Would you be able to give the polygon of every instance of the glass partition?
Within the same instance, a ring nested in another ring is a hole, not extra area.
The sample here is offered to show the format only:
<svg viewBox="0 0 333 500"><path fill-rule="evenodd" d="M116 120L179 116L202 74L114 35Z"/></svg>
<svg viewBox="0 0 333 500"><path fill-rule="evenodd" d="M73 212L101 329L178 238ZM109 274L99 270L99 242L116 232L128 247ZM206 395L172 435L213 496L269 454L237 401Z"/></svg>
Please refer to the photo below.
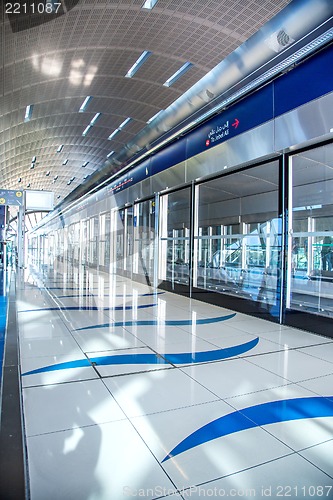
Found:
<svg viewBox="0 0 333 500"><path fill-rule="evenodd" d="M159 280L171 282L173 284L178 284L189 285L190 277L189 273L190 265L190 211L191 191L189 187L181 190L163 195L160 197L160 221Z"/></svg>
<svg viewBox="0 0 333 500"><path fill-rule="evenodd" d="M148 200L134 205L134 242L133 265L133 272L143 277L145 282L150 285L154 283L154 257L155 235L155 200Z"/></svg>
<svg viewBox="0 0 333 500"><path fill-rule="evenodd" d="M124 269L127 273L126 274L131 277L132 269L133 247L133 233L134 225L133 227L134 222L133 217L134 217L133 212L133 206L132 206L125 209L124 239L126 251L125 254Z"/></svg>
<svg viewBox="0 0 333 500"><path fill-rule="evenodd" d="M110 261L110 244L111 216L110 212L108 212L100 215L99 236L99 265L105 268L109 269Z"/></svg>
<svg viewBox="0 0 333 500"><path fill-rule="evenodd" d="M194 268L193 285L203 289L239 296L250 300L259 302L275 316L279 316L279 279L281 240L281 221L278 215L278 189L279 163L275 161L266 164L230 174L196 186L194 244Z"/></svg>
<svg viewBox="0 0 333 500"><path fill-rule="evenodd" d="M115 240L116 248L116 265L115 272L122 274L125 268L125 242L126 228L125 226L126 222L125 213L125 209L120 209L117 214L116 221L116 232L115 230L116 236Z"/></svg>
<svg viewBox="0 0 333 500"><path fill-rule="evenodd" d="M333 145L331 144L293 155L290 159L289 168L290 189L289 194L288 242L287 309L304 311L329 317L333 316L333 163Z"/></svg>
<svg viewBox="0 0 333 500"><path fill-rule="evenodd" d="M95 217L90 218L88 222L88 234L89 240L88 255L88 259L89 265L93 266L97 266L97 261L98 257L97 252L98 247L97 247L99 232L99 220L98 216L93 216Z"/></svg>

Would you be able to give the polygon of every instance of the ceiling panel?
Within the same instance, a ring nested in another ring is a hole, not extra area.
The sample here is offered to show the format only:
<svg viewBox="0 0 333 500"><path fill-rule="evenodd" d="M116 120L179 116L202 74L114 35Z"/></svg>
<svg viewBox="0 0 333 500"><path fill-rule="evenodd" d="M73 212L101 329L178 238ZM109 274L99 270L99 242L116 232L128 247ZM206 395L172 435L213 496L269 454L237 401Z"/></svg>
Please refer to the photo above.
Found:
<svg viewBox="0 0 333 500"><path fill-rule="evenodd" d="M278 12L288 4L288 0L174 0L159 0L152 11L141 8L143 0L62 0L61 15L52 17L23 15L9 17L1 11L0 37L2 41L0 76L0 108L2 112L0 124L0 187L6 189L23 188L53 190L57 202L62 201L86 176L103 167L108 153L113 150L117 152L143 128L148 120L160 110L167 107ZM191 69L169 88L162 86L164 82L187 61L193 63ZM145 49L153 54L131 79L124 76ZM112 140L108 140L109 136L129 116L133 120ZM82 133L96 113L103 113L85 137ZM79 113L80 106L87 95L94 96L84 113ZM32 120L24 122L25 108L33 104ZM30 169L32 156L38 157L35 167ZM61 143L65 145L60 155L56 150ZM81 167L85 161L89 161L86 168ZM67 157L68 165L62 165ZM74 181L67 183L72 176Z"/></svg>

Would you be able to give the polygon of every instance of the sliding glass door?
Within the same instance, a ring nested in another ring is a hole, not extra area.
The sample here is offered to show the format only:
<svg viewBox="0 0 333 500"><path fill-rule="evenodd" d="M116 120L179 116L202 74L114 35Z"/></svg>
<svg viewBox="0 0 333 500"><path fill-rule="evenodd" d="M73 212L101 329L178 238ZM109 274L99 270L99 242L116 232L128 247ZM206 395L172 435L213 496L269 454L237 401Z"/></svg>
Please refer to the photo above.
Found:
<svg viewBox="0 0 333 500"><path fill-rule="evenodd" d="M289 167L288 255L287 290L287 309L294 311L302 311L328 317L333 317L333 145L331 144L290 156Z"/></svg>

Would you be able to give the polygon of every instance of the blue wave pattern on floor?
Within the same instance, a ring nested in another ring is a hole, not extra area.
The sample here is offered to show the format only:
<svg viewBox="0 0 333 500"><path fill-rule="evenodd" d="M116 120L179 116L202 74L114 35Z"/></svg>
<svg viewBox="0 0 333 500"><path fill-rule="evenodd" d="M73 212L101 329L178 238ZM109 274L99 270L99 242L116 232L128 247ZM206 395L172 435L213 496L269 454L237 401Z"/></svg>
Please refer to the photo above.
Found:
<svg viewBox="0 0 333 500"><path fill-rule="evenodd" d="M23 376L48 372L66 369L88 367L93 365L98 366L112 365L155 364L192 364L205 362L222 360L242 354L254 348L259 343L259 337L248 342L231 347L208 351L168 354L164 354L163 357L155 353L143 354L139 353L104 356L87 359L75 360L69 362L65 362L43 367L21 374Z"/></svg>
<svg viewBox="0 0 333 500"><path fill-rule="evenodd" d="M125 310L132 310L133 306L120 306L110 307L88 306L57 306L59 307L39 308L35 309L31 309L19 311L20 313L33 312L56 311L103 311L120 310L118 311ZM148 304L136 306L133 307L136 309L141 309L145 308L154 307L158 305L154 303L152 304Z"/></svg>
<svg viewBox="0 0 333 500"><path fill-rule="evenodd" d="M209 423L195 431L178 444L162 461L162 463L178 455L195 447L215 439L248 429L265 425L276 423L310 418L327 417L333 417L333 396L330 396L331 400L325 397L315 397L288 399L260 404L239 410L219 418Z"/></svg>
<svg viewBox="0 0 333 500"><path fill-rule="evenodd" d="M142 326L188 326L193 324L192 318L191 320L140 320L113 322L106 323L102 324L83 327L76 329L76 331L81 331L86 330L103 328L111 326L114 327ZM195 319L195 325L211 324L231 319L237 315L235 313L228 315L214 318L200 319Z"/></svg>

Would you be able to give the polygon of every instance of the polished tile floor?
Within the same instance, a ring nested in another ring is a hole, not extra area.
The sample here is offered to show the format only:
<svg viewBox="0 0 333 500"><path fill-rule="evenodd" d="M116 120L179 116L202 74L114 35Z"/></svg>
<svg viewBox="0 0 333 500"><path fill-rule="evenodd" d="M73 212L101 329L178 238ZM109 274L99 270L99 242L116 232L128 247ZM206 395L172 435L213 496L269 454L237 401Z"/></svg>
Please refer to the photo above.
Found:
<svg viewBox="0 0 333 500"><path fill-rule="evenodd" d="M69 275L54 272L46 275L27 270L24 285L17 291L23 400L31 500L119 500L123 498L165 498L246 497L333 498L333 340L327 338L275 324L159 290L119 277L99 274L95 271Z"/></svg>

